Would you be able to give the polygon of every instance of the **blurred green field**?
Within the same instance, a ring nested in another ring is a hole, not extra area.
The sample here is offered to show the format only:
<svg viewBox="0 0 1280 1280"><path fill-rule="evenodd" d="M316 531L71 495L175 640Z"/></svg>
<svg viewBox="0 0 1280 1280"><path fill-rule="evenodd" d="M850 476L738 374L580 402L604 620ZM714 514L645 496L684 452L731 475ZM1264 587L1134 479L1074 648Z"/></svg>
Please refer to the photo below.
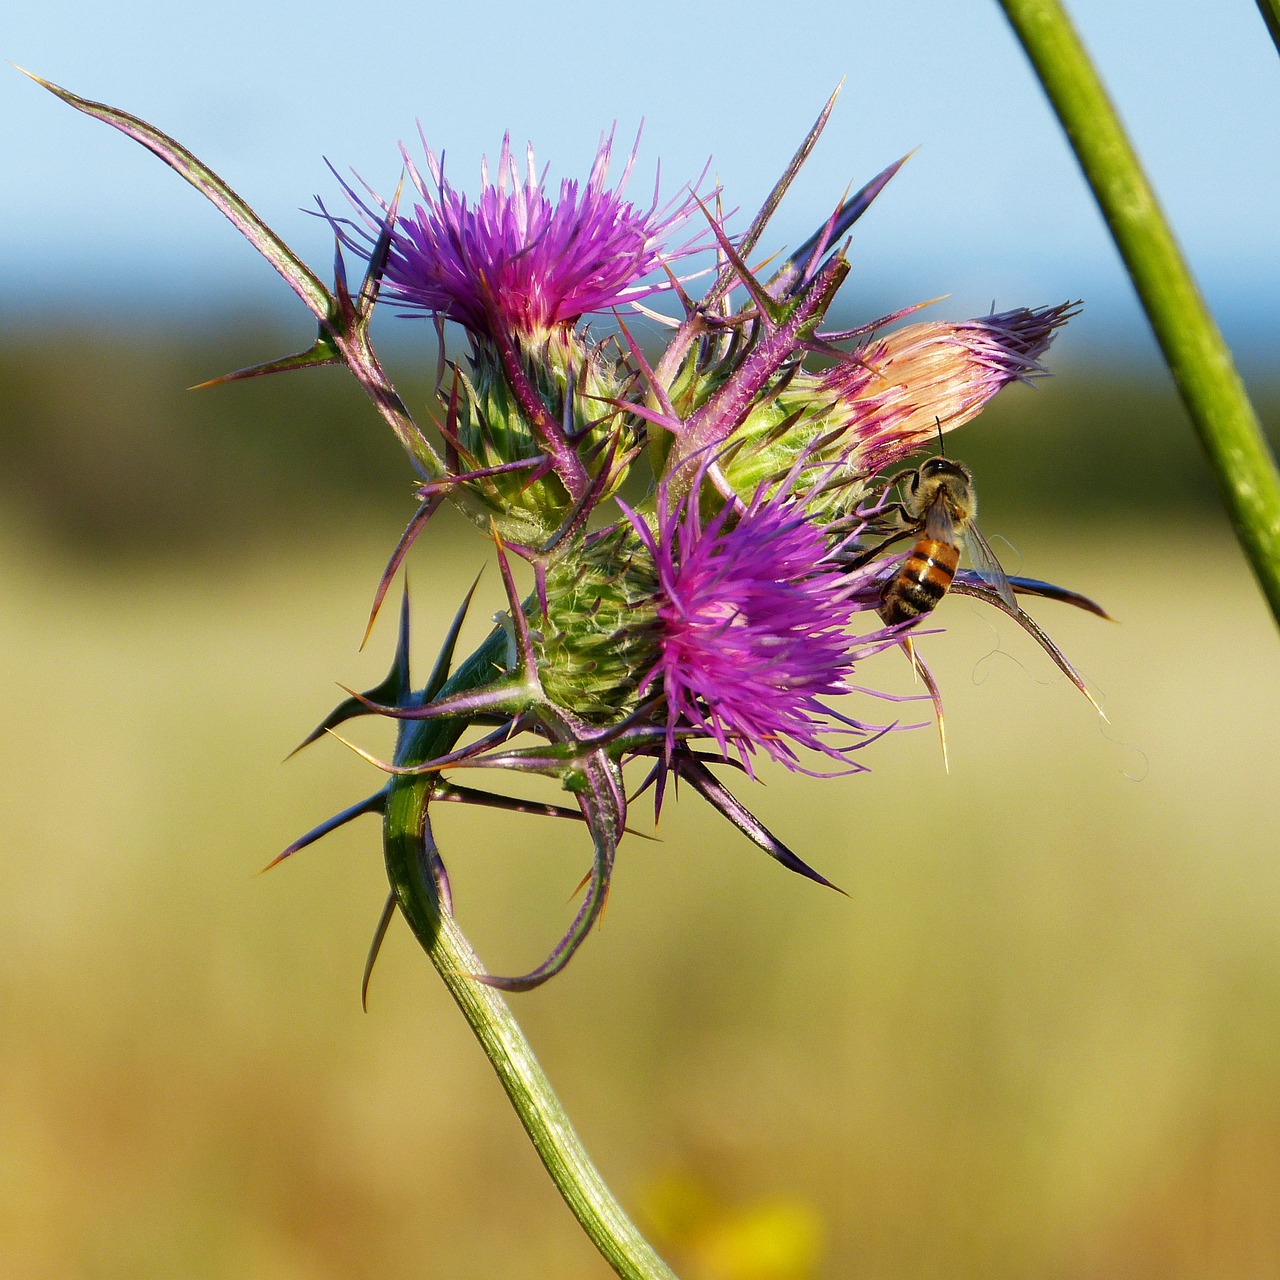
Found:
<svg viewBox="0 0 1280 1280"><path fill-rule="evenodd" d="M846 900L783 872L689 797L663 817L662 842L625 844L605 926L563 976L516 1007L604 1172L652 1230L680 1185L693 1221L665 1245L686 1279L727 1277L698 1242L753 1206L790 1206L818 1260L750 1277L1262 1277L1280 1274L1280 888L1274 817L1280 669L1272 626L1222 533L1175 527L1158 543L1132 526L1083 534L1047 526L1018 536L1027 567L1096 594L1122 619L1118 627L1047 605L1038 612L1107 701L1106 727L1026 639L966 600L944 604L948 635L923 642L947 690L954 767L944 776L931 729L883 742L868 776L825 782L770 774L750 797L779 831L851 894ZM104 568L60 557L9 530L0 545L0 644L7 680L3 793L7 888L0 898L0 1275L46 1278L602 1277L607 1273L557 1200L433 973L398 926L375 975L368 1017L359 1011L358 973L383 894L375 823L357 824L262 878L253 873L299 831L378 785L370 769L333 743L279 763L345 683L380 676L391 627L354 652L390 526L326 543L284 542L199 567ZM545 822L448 811L439 818L462 919L494 969L528 967L559 934L586 852ZM464 542L412 570L421 665L483 548ZM910 672L893 653L876 662L875 683L904 688Z"/></svg>
<svg viewBox="0 0 1280 1280"><path fill-rule="evenodd" d="M331 532L344 518L404 520L413 480L393 437L344 370L325 368L189 392L192 385L308 344L304 325L282 330L239 318L234 323L212 318L201 332L188 321L171 329L88 326L20 329L0 325L0 507L15 523L62 548L98 560L174 559L237 547L248 557L265 539L295 531ZM1069 332L1054 350L1056 377L1001 393L978 421L950 438L947 450L971 465L979 485L985 526L1015 533L1014 515L1089 523L1131 513L1137 518L1215 519L1218 508L1213 487L1168 376L1122 357L1110 367L1071 365ZM428 422L435 357L430 330L422 325L400 329L387 363L410 406ZM1250 386L1264 423L1280 448L1280 382L1270 373Z"/></svg>
<svg viewBox="0 0 1280 1280"><path fill-rule="evenodd" d="M1280 1275L1280 863L1275 816L1280 666L1275 630L1182 445L1156 454L1164 393L1077 375L1010 401L964 451L983 483L984 524L1010 568L1077 587L1106 604L1119 626L1046 603L1034 610L1107 705L1104 725L1026 636L968 599L948 599L936 615L948 633L920 642L946 694L953 769L944 775L933 729L893 735L868 752L871 775L824 782L769 772L742 793L782 837L850 894L846 899L784 872L689 796L665 813L659 842L625 842L605 923L562 977L512 1001L590 1150L684 1280L1104 1280L1253 1280ZM392 646L390 612L363 655L356 650L375 581L407 511L405 470L367 412L333 378L224 389L209 420L171 389L254 357L237 349L122 368L89 343L73 377L55 385L11 353L2 363L6 513L0 521L0 653L5 674L0 820L6 869L0 927L0 1275L35 1280L553 1280L609 1275L557 1198L445 992L401 925L392 929L363 1015L359 971L385 891L374 820L363 819L263 877L254 874L295 835L380 785L375 771L333 742L280 762L341 693L380 678ZM538 962L564 927L588 855L581 833L543 820L448 810L437 819L461 919L492 969L511 973ZM454 530L411 563L419 673L486 549ZM867 684L907 692L908 664L892 652L866 666ZM500 596L491 572L467 636L479 639ZM1018 456L1013 424L1044 411L1044 431ZM386 748L385 726L360 725L362 744Z"/></svg>

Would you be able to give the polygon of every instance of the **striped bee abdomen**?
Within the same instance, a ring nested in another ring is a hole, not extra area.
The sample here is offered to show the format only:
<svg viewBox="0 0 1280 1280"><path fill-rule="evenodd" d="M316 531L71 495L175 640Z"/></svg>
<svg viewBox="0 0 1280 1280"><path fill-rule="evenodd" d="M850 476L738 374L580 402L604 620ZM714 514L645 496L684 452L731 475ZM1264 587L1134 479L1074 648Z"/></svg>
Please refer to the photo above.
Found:
<svg viewBox="0 0 1280 1280"><path fill-rule="evenodd" d="M959 562L959 548L949 543L922 536L904 561L897 574L885 584L881 594L880 617L889 625L905 622L929 612L936 607L952 584Z"/></svg>

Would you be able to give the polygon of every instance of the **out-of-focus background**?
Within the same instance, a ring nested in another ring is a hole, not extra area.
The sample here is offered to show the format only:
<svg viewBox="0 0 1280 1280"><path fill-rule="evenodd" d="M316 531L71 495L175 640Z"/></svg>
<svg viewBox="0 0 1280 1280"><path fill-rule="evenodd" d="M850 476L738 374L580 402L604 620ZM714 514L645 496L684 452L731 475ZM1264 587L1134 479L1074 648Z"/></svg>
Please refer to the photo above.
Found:
<svg viewBox="0 0 1280 1280"><path fill-rule="evenodd" d="M153 1L50 3L5 16L1 54L72 89L151 118L211 163L320 268L330 257L323 226L296 209L338 189L321 156L389 190L416 118L464 187L508 127L560 176L581 175L602 127L646 125L632 191L645 193L658 155L667 192L713 161L730 206L753 210L838 79L847 78L830 130L777 221L775 245L796 245L846 190L915 146L921 148L857 229L847 307L853 322L944 292L937 318L1084 297L1039 389L1013 388L953 444L979 478L985 528L1009 569L1071 585L1104 602L1118 626L1047 603L1034 611L1106 704L1104 724L1024 635L966 599L947 600L923 649L946 691L953 768L945 775L932 731L896 735L876 748L869 776L824 782L767 771L747 799L849 898L785 874L689 796L665 813L659 841L625 844L605 924L565 974L516 1008L603 1172L685 1280L834 1280L846 1277L1262 1277L1280 1274L1280 864L1275 817L1280 674L1275 631L1224 524L1186 424L1069 154L994 4L809 5L495 6L494 11L229 4L186 18ZM392 645L390 618L356 651L380 566L412 507L408 470L374 412L336 369L189 394L193 382L306 344L308 317L227 224L153 157L8 71L0 82L0 640L5 712L0 725L0 1274L46 1280L601 1277L607 1272L557 1199L443 990L401 926L392 930L362 1014L358 976L384 891L375 823L366 818L262 878L254 873L297 834L378 786L378 776L335 743L280 761L341 693L379 678ZM1280 66L1253 5L1073 4L1273 432L1278 422L1279 166L1256 126L1280 105ZM565 924L586 851L546 822L448 811L439 820L461 918L495 970L537 962ZM411 563L419 669L486 551L482 538L442 523ZM429 327L387 317L382 332L412 400L425 402ZM907 664L888 654L867 681L907 691ZM492 579L468 638L499 603Z"/></svg>

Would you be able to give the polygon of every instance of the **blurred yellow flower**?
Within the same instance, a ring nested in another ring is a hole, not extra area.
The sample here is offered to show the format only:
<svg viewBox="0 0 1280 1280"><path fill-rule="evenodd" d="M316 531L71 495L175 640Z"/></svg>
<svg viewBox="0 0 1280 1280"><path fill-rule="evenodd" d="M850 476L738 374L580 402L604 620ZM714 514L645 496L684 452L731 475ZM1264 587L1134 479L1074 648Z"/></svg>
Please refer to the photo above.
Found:
<svg viewBox="0 0 1280 1280"><path fill-rule="evenodd" d="M743 1206L728 1205L693 1174L674 1172L656 1179L641 1195L642 1213L660 1249L677 1259L677 1270L689 1280L813 1280L824 1250L824 1234L821 1218L812 1206L793 1196L763 1197Z"/></svg>

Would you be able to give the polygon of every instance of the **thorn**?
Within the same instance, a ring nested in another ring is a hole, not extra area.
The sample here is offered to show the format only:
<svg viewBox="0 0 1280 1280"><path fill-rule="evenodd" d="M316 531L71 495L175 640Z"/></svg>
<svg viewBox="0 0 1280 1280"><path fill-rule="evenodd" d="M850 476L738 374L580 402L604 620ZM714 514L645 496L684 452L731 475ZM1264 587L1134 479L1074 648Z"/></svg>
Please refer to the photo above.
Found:
<svg viewBox="0 0 1280 1280"><path fill-rule="evenodd" d="M394 892L388 894L381 912L367 956L363 972L361 986L361 1000L362 1010L367 1014L367 996L372 973L382 945L396 909L396 898Z"/></svg>
<svg viewBox="0 0 1280 1280"><path fill-rule="evenodd" d="M256 874L264 874L293 854L308 846L353 819L366 813L384 813L387 791L384 789L351 806L321 823L303 836L296 840Z"/></svg>
<svg viewBox="0 0 1280 1280"><path fill-rule="evenodd" d="M910 636L902 638L901 645L911 662L914 674L921 680L929 694L933 707L939 735L945 772L949 773L949 758L944 715L940 691L929 670L916 653Z"/></svg>
<svg viewBox="0 0 1280 1280"><path fill-rule="evenodd" d="M335 729L326 728L325 733L331 736L354 753L367 762L384 772L395 774L402 772L399 768L380 759L339 734Z"/></svg>
<svg viewBox="0 0 1280 1280"><path fill-rule="evenodd" d="M443 500L442 495L433 494L423 500L403 532L380 579L360 647L362 651L368 641L383 602L395 575L412 545Z"/></svg>
<svg viewBox="0 0 1280 1280"><path fill-rule="evenodd" d="M427 700L435 697L448 679L458 638L473 598L484 572L483 565L454 615L424 691Z"/></svg>
<svg viewBox="0 0 1280 1280"><path fill-rule="evenodd" d="M305 351L243 368L193 385L186 389L192 391L207 389L232 382L300 369L342 363L342 357L332 342L322 330L315 343Z"/></svg>
<svg viewBox="0 0 1280 1280"><path fill-rule="evenodd" d="M7 59L10 65L22 74L43 87L52 91L59 87L23 67L15 62Z"/></svg>

